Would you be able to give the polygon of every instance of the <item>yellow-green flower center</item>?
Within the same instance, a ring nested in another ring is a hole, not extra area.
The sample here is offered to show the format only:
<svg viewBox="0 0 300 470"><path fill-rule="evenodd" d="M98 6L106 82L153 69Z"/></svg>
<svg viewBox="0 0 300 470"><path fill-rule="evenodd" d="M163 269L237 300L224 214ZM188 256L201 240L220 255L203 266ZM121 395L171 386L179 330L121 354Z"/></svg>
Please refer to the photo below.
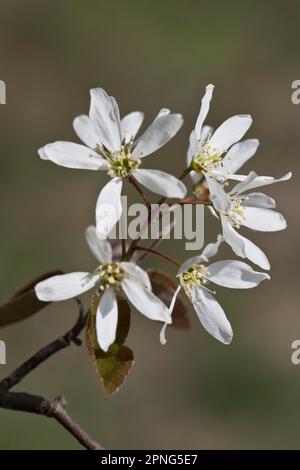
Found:
<svg viewBox="0 0 300 470"><path fill-rule="evenodd" d="M245 211L243 205L242 207L242 202L243 202L242 198L235 194L230 196L230 198L233 204L233 208L231 210L226 216L226 217L234 228L240 228L241 225L245 219Z"/></svg>
<svg viewBox="0 0 300 470"><path fill-rule="evenodd" d="M198 167L198 171L210 172L221 164L221 153L216 151L210 144L207 140L201 147L198 156L194 159L195 167L196 172L197 170L197 165Z"/></svg>
<svg viewBox="0 0 300 470"><path fill-rule="evenodd" d="M186 271L180 274L180 283L189 298L190 298L191 294L191 289L196 286L197 287L203 286L204 285L208 282L205 276L206 272L206 267L203 263L198 265L194 265Z"/></svg>
<svg viewBox="0 0 300 470"><path fill-rule="evenodd" d="M99 291L103 291L108 288L113 287L118 287L123 279L125 275L125 271L120 265L119 263L112 262L110 263L102 264L97 268L96 273L99 274L100 278Z"/></svg>
<svg viewBox="0 0 300 470"><path fill-rule="evenodd" d="M122 144L120 153L113 154L107 149L101 145L97 145L95 151L105 158L109 165L108 175L112 177L119 177L126 178L135 170L140 166L142 160L132 157L131 150L132 143L131 140L128 144Z"/></svg>

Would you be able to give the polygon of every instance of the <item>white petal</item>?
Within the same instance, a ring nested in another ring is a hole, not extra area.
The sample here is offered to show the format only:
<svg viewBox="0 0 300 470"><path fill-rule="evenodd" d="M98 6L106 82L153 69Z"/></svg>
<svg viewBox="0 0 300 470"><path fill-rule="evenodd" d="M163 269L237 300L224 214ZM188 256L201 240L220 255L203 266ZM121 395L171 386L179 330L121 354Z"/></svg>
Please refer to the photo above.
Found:
<svg viewBox="0 0 300 470"><path fill-rule="evenodd" d="M90 89L91 99L89 115L90 119L94 125L96 127L100 142L112 152L119 151L121 147L121 129L119 111L117 104L114 98L107 95L107 93L101 88Z"/></svg>
<svg viewBox="0 0 300 470"><path fill-rule="evenodd" d="M120 264L124 269L128 275L128 278L132 278L134 281L138 282L150 290L152 290L151 282L148 275L146 271L141 268L137 265L131 262L121 262Z"/></svg>
<svg viewBox="0 0 300 470"><path fill-rule="evenodd" d="M276 203L274 199L262 193L258 192L248 193L246 199L243 200L243 206L259 207L267 209L273 209L276 207Z"/></svg>
<svg viewBox="0 0 300 470"><path fill-rule="evenodd" d="M39 155L47 156L48 159L59 165L69 168L78 169L101 170L107 169L107 162L99 155L91 149L82 145L69 142L58 141L45 146L39 150Z"/></svg>
<svg viewBox="0 0 300 470"><path fill-rule="evenodd" d="M225 156L222 161L222 170L226 173L236 173L256 152L260 142L256 139L249 139L240 142L232 146L229 150Z"/></svg>
<svg viewBox="0 0 300 470"><path fill-rule="evenodd" d="M172 314L177 298L178 295L181 289L181 286L179 285L173 295L169 309L170 314ZM168 325L168 323L165 323L162 328L160 334L160 341L162 345L165 345L167 341L166 338L166 329Z"/></svg>
<svg viewBox="0 0 300 470"><path fill-rule="evenodd" d="M45 150L45 146L39 149L38 150L38 155L39 155L41 159L45 160L49 160L49 159L47 155Z"/></svg>
<svg viewBox="0 0 300 470"><path fill-rule="evenodd" d="M99 280L99 275L95 275L85 272L76 272L62 275L57 275L38 283L35 287L35 291L38 298L43 301L59 301L73 298L94 287Z"/></svg>
<svg viewBox="0 0 300 470"><path fill-rule="evenodd" d="M217 241L213 243L209 243L203 250L201 255L208 259L214 256L218 253L219 248L221 244L224 240L223 236L219 234L217 237Z"/></svg>
<svg viewBox="0 0 300 470"><path fill-rule="evenodd" d="M204 257L202 254L200 255L189 258L182 263L177 273L177 276L186 271L193 266L199 264L204 263L208 261L208 259L205 255Z"/></svg>
<svg viewBox="0 0 300 470"><path fill-rule="evenodd" d="M166 338L166 329L168 325L168 323L164 323L163 327L161 328L160 335L160 343L163 345L165 345L167 341Z"/></svg>
<svg viewBox="0 0 300 470"><path fill-rule="evenodd" d="M228 195L224 190L220 183L218 183L215 179L210 177L206 174L206 179L208 186L212 202L215 208L220 212L224 213L228 213L231 209L232 203L229 196Z"/></svg>
<svg viewBox="0 0 300 470"><path fill-rule="evenodd" d="M122 212L122 208L121 195L123 182L121 178L114 178L106 184L100 193L97 201L96 208L96 227L98 236L103 239L107 238L109 234L119 220L121 216Z"/></svg>
<svg viewBox="0 0 300 470"><path fill-rule="evenodd" d="M205 142L209 137L210 136L212 135L213 131L213 127L206 125L207 126L203 126L202 129L201 133L200 142L201 143Z"/></svg>
<svg viewBox="0 0 300 470"><path fill-rule="evenodd" d="M137 180L137 181L150 190L155 193L163 196L173 198L177 198L181 199L185 197L187 189L182 181L175 177L169 174L159 170L138 169L134 171L134 176Z"/></svg>
<svg viewBox="0 0 300 470"><path fill-rule="evenodd" d="M181 265L177 274L178 275L187 270L194 265L203 263L208 262L209 258L215 256L218 252L220 244L224 241L224 237L223 236L219 234L217 237L217 241L213 243L210 243L205 247L200 255L193 257L192 257L187 260Z"/></svg>
<svg viewBox="0 0 300 470"><path fill-rule="evenodd" d="M232 340L233 334L231 326L221 306L210 293L200 288L194 288L192 292L192 299L195 310L200 321L205 329L215 338L225 344L230 344Z"/></svg>
<svg viewBox="0 0 300 470"><path fill-rule="evenodd" d="M209 111L210 105L210 101L211 101L214 88L214 85L210 84L206 86L206 88L205 93L202 99L201 105L200 112L197 119L195 127L195 131L198 138L200 141L201 135L202 127L205 120Z"/></svg>
<svg viewBox="0 0 300 470"><path fill-rule="evenodd" d="M268 259L261 249L255 245L252 241L242 236L222 217L221 218L223 230L223 234L225 241L229 244L236 255L243 258L247 258L255 264L266 270L270 270L270 265Z"/></svg>
<svg viewBox="0 0 300 470"><path fill-rule="evenodd" d="M230 192L233 194L235 193L240 194L250 189L250 186L257 177L257 174L253 171L251 171L247 176L241 175L234 175L234 177L238 179L240 182L234 186ZM233 176L232 174L231 177Z"/></svg>
<svg viewBox="0 0 300 470"><path fill-rule="evenodd" d="M167 108L164 108L160 109L160 110L157 115L156 118L164 116L169 115L171 114L171 110Z"/></svg>
<svg viewBox="0 0 300 470"><path fill-rule="evenodd" d="M125 294L136 309L141 313L150 319L155 320L171 323L171 316L168 309L166 305L147 288L144 287L139 283L129 277L127 278L125 277L122 282L122 287Z"/></svg>
<svg viewBox="0 0 300 470"><path fill-rule="evenodd" d="M268 209L253 207L244 207L245 220L243 220L242 224L247 227L259 231L269 232L276 231L284 230L287 226L286 222L283 216L279 213L275 211Z"/></svg>
<svg viewBox="0 0 300 470"><path fill-rule="evenodd" d="M101 263L108 263L112 261L112 249L110 243L106 240L100 239L97 233L96 227L90 226L86 229L85 234L86 240L92 252L97 259Z"/></svg>
<svg viewBox="0 0 300 470"><path fill-rule="evenodd" d="M192 161L193 157L197 157L198 154L200 150L200 144L196 136L195 131L192 131L189 138L189 145L187 153L187 164L190 165Z"/></svg>
<svg viewBox="0 0 300 470"><path fill-rule="evenodd" d="M197 138L196 135L195 131L192 131L190 135L189 142L189 144L187 154L187 163L188 167L191 164L193 157L197 157L198 154L200 149L200 143ZM200 179L201 177L197 172L193 171L192 170L189 174L193 182L193 183L197 183Z"/></svg>
<svg viewBox="0 0 300 470"><path fill-rule="evenodd" d="M141 136L137 141L134 149L132 153L133 157L141 158L150 154L154 152L160 148L164 145L175 136L175 135L183 124L183 119L181 114L171 114L163 113L157 116L147 129Z"/></svg>
<svg viewBox="0 0 300 470"><path fill-rule="evenodd" d="M74 119L73 123L73 127L75 131L78 136L82 141L86 145L94 150L98 144L100 144L100 140L95 127L93 123L92 123L87 115L80 115Z"/></svg>
<svg viewBox="0 0 300 470"><path fill-rule="evenodd" d="M240 194L245 191L253 189L257 187L264 186L280 182L286 181L290 179L293 174L290 172L283 176L277 179L269 176L257 176L255 172L251 172L246 176L242 175L238 175L241 182L234 187L231 192L237 192Z"/></svg>
<svg viewBox="0 0 300 470"><path fill-rule="evenodd" d="M248 264L240 261L229 260L212 263L207 268L206 278L216 284L229 288L246 289L256 287L261 282L266 279L270 279L269 274L254 271Z"/></svg>
<svg viewBox="0 0 300 470"><path fill-rule="evenodd" d="M144 119L144 113L137 111L128 114L122 118L121 122L122 140L124 139L126 143L127 143L134 139L140 128Z"/></svg>
<svg viewBox="0 0 300 470"><path fill-rule="evenodd" d="M252 119L250 115L237 115L229 118L225 121L217 128L212 137L209 144L219 152L223 153L227 151L229 147L239 141L244 135L248 130L252 123Z"/></svg>
<svg viewBox="0 0 300 470"><path fill-rule="evenodd" d="M96 316L96 328L97 340L102 350L106 352L111 344L115 342L118 319L118 306L114 290L111 288L105 290L101 298L97 309Z"/></svg>

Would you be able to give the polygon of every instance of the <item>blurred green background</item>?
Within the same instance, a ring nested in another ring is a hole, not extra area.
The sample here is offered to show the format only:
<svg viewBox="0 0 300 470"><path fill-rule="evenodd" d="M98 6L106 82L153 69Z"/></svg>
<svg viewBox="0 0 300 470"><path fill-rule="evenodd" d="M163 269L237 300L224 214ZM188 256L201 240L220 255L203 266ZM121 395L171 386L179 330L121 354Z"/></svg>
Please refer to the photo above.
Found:
<svg viewBox="0 0 300 470"><path fill-rule="evenodd" d="M230 348L218 343L205 332L191 310L193 329L188 332L169 330L167 347L160 346L158 339L159 326L135 314L128 342L135 352L136 363L125 385L117 395L105 401L85 348L72 347L56 356L25 380L17 389L51 396L66 395L72 415L108 449L182 449L299 448L299 420L300 368L291 364L291 341L300 338L298 248L299 244L298 187L300 106L291 104L291 82L299 78L300 2L295 0L235 1L173 1L31 0L2 0L0 7L0 78L7 83L7 104L0 106L1 197L0 266L2 303L32 278L47 271L58 268L68 271L93 268L94 263L83 238L84 228L94 221L95 200L107 176L96 172L69 170L40 160L36 154L38 147L55 140L77 140L72 129L72 120L76 115L88 112L90 87L102 86L118 100L122 114L135 109L145 111L148 124L161 106L184 114L185 125L171 143L146 161L148 168L157 167L177 174L184 164L188 137L196 118L205 85L210 82L217 85L208 122L215 126L234 113L251 113L255 121L248 135L260 139L261 145L256 157L247 167L261 174L281 175L291 170L295 173L293 181L269 188L268 193L278 199L278 206L288 219L289 227L285 232L248 235L270 256L272 280L252 291L240 292L218 288L219 298L233 326L235 337ZM0 379L37 349L63 332L71 325L76 314L74 304L70 301L50 306L26 322L0 330L0 338L7 342L7 366L0 366ZM0 449L81 449L70 435L49 419L0 409ZM168 252L184 260L183 242L164 244ZM206 241L210 241L219 228L215 221L207 218L205 230ZM232 256L226 248L222 254Z"/></svg>

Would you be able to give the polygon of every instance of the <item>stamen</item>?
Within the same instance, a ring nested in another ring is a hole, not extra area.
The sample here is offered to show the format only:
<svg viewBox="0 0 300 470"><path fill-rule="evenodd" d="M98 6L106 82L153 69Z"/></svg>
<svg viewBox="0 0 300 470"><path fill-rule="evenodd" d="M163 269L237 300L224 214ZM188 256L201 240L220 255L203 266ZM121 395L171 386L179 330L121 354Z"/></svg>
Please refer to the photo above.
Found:
<svg viewBox="0 0 300 470"><path fill-rule="evenodd" d="M199 265L195 265L190 268L186 271L180 274L179 278L181 285L185 291L189 299L191 300L191 291L194 286L201 287L207 290L206 283L207 285L208 281L206 277L207 273L206 267L203 263Z"/></svg>
<svg viewBox="0 0 300 470"><path fill-rule="evenodd" d="M209 172L216 168L216 167L220 166L221 162L221 158L222 154L209 144L209 138L203 144L200 149L199 155L195 158L195 171L197 171L197 164L199 167L200 171Z"/></svg>
<svg viewBox="0 0 300 470"><path fill-rule="evenodd" d="M135 170L140 166L141 160L133 158L129 155L128 156L125 152L119 155L111 157L110 162L109 160L110 165L110 169L107 174L112 177L120 177L124 178L127 177Z"/></svg>
<svg viewBox="0 0 300 470"><path fill-rule="evenodd" d="M114 177L119 177L126 178L135 170L140 166L141 160L132 157L131 152L131 148L133 144L132 139L130 142L122 144L120 153L116 154L111 153L108 149L103 146L99 144L96 147L96 152L106 159L110 167L108 173L109 176Z"/></svg>
<svg viewBox="0 0 300 470"><path fill-rule="evenodd" d="M124 270L119 263L111 262L113 263L108 263L100 265L95 272L100 275L100 280L99 291L102 292L106 289L112 287L118 287L126 274Z"/></svg>
<svg viewBox="0 0 300 470"><path fill-rule="evenodd" d="M230 198L233 204L233 209L225 216L232 226L239 229L246 217L244 207L242 206L243 198L237 194L231 194Z"/></svg>

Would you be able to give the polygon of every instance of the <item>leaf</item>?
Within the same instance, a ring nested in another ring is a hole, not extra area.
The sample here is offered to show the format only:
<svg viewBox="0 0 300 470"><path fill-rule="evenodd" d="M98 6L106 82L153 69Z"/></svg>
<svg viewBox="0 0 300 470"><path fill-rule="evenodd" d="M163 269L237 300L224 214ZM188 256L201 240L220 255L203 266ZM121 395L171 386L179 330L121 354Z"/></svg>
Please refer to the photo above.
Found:
<svg viewBox="0 0 300 470"><path fill-rule="evenodd" d="M86 333L87 346L105 395L109 396L118 391L120 387L124 382L134 362L134 357L133 352L130 348L123 344L125 342L130 326L130 308L126 300L122 298L118 298L118 323L115 343L111 345L107 352L104 352L99 346L96 335L95 324L95 318L98 304L100 299L98 295L94 295L92 302L90 314Z"/></svg>
<svg viewBox="0 0 300 470"><path fill-rule="evenodd" d="M36 295L34 289L35 285L39 282L55 275L62 274L64 273L59 270L47 273L33 280L28 284L17 292L8 302L0 306L0 327L2 327L21 321L31 316L48 305L49 302L44 302L39 300Z"/></svg>
<svg viewBox="0 0 300 470"><path fill-rule="evenodd" d="M158 296L166 305L170 305L174 293L178 286L174 279L169 276L163 272L152 269L151 268L148 272L151 281L152 287L154 294ZM179 293L176 300L172 315L173 322L170 326L181 329L191 329L191 323L188 314L188 310L186 304Z"/></svg>

